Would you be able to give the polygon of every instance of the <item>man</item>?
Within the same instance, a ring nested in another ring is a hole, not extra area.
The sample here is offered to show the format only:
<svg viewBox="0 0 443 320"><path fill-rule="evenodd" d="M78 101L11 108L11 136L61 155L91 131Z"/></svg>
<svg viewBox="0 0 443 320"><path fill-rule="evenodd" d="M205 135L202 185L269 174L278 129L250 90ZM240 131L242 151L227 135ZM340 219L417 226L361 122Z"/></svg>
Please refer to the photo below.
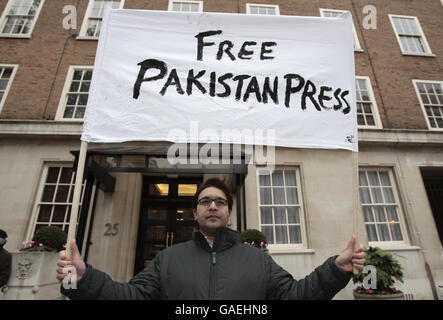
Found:
<svg viewBox="0 0 443 320"><path fill-rule="evenodd" d="M237 232L226 228L231 213L233 200L228 188L221 180L214 178L208 180L199 187L193 199L193 214L201 230L195 234L194 240L172 246L160 252L148 266L127 283L117 283L104 273L84 263L74 242L72 244L72 260L67 259L66 252L61 251L57 269L59 281L67 277L62 268L71 265L75 267L77 280L76 289L62 289L62 293L73 299L227 299L251 299L255 300L268 299L332 299L337 292L346 286L351 277L353 268L362 270L365 260L362 245L354 254L355 238L353 238L346 249L338 256L330 258L304 279L297 281L286 271L276 264L269 255L249 245L237 242Z"/></svg>
<svg viewBox="0 0 443 320"><path fill-rule="evenodd" d="M8 281L11 273L11 271L12 255L6 250L3 248L7 241L7 233L3 230L0 229L0 289L7 284Z"/></svg>

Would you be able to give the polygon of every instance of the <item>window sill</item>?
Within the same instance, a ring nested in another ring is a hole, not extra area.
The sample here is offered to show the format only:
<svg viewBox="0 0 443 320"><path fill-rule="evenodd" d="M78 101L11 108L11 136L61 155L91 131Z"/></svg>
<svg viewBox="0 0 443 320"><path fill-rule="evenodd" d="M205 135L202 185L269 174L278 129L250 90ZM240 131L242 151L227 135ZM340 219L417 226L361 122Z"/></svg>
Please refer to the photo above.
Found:
<svg viewBox="0 0 443 320"><path fill-rule="evenodd" d="M83 36L79 36L75 39L80 40L94 41L98 41L98 38L96 37L89 37Z"/></svg>
<svg viewBox="0 0 443 320"><path fill-rule="evenodd" d="M408 56L412 56L429 57L436 57L436 55L431 53L406 53L402 52L402 55Z"/></svg>
<svg viewBox="0 0 443 320"><path fill-rule="evenodd" d="M274 248L276 249L269 248L269 254L315 254L315 250L314 249L296 248L290 248L286 249L282 248Z"/></svg>
<svg viewBox="0 0 443 320"><path fill-rule="evenodd" d="M379 130L384 128L381 126L366 126L358 125L358 129L374 129Z"/></svg>
<svg viewBox="0 0 443 320"><path fill-rule="evenodd" d="M0 38L8 38L25 39L30 39L31 37L31 35L22 35L6 34L0 34Z"/></svg>
<svg viewBox="0 0 443 320"><path fill-rule="evenodd" d="M369 246L376 246L383 250L388 251L419 251L421 248L417 246L405 245L407 244L400 245L396 245L388 244L384 245L379 243L369 243Z"/></svg>
<svg viewBox="0 0 443 320"><path fill-rule="evenodd" d="M359 52L363 53L365 51L363 49L359 48L354 48L354 52Z"/></svg>

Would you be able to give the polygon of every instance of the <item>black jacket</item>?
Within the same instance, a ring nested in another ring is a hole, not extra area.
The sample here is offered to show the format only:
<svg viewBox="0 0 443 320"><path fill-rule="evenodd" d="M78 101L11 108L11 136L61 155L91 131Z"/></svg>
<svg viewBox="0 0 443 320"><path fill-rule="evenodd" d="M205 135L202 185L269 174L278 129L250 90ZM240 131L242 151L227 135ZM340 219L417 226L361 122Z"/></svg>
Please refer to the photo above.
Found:
<svg viewBox="0 0 443 320"><path fill-rule="evenodd" d="M7 284L11 273L12 255L6 250L4 248L0 248L0 288Z"/></svg>
<svg viewBox="0 0 443 320"><path fill-rule="evenodd" d="M195 234L195 239L187 242L174 245L160 252L148 266L127 283L117 283L104 273L88 265L85 273L82 278L77 284L77 289L64 290L62 286L62 293L72 299L172 299L176 300L189 299L221 299L225 300L240 299L244 300L249 299L257 300L268 299L332 299L338 291L345 287L353 274L341 271L335 264L335 256L329 259L304 279L297 281L286 271L276 264L270 256L254 247L237 242L237 232L224 228L217 233L213 248L209 246L203 235L199 232Z"/></svg>

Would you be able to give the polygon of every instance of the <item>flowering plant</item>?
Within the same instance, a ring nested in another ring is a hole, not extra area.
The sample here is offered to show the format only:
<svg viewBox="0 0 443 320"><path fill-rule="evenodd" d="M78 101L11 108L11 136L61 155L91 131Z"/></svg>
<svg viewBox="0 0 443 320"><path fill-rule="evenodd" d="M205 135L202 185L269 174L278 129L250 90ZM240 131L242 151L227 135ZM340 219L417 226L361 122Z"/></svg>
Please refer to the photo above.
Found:
<svg viewBox="0 0 443 320"><path fill-rule="evenodd" d="M48 227L43 227L38 230L33 237L32 241L26 241L22 243L23 247L19 251L30 252L56 252L64 249L65 247L67 235L61 228L53 226Z"/></svg>
<svg viewBox="0 0 443 320"><path fill-rule="evenodd" d="M396 280L403 282L403 273L404 269L395 257L394 254L389 253L377 247L370 247L364 250L366 254L365 258L366 260L365 266L372 266L376 269L370 272L375 272L376 283L370 283L369 286L358 286L354 291L360 294L368 294L370 295L377 294L381 295L388 294L402 293L393 286ZM353 283L365 283L365 278L374 275L367 273L367 274L360 270L358 274L353 274Z"/></svg>
<svg viewBox="0 0 443 320"><path fill-rule="evenodd" d="M249 229L242 232L239 237L239 242L246 244L251 245L257 248L266 252L268 252L268 243L265 236L261 231L254 229Z"/></svg>

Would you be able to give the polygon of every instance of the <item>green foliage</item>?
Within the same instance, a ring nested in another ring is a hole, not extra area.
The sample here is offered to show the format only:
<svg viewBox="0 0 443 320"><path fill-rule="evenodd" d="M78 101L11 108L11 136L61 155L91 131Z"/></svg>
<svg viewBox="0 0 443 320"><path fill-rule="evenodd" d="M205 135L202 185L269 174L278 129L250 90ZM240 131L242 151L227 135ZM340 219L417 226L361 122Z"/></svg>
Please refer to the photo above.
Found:
<svg viewBox="0 0 443 320"><path fill-rule="evenodd" d="M249 244L253 246L266 252L269 250L267 248L268 244L265 236L261 231L254 229L249 229L242 232L239 237L239 242Z"/></svg>
<svg viewBox="0 0 443 320"><path fill-rule="evenodd" d="M365 258L366 260L365 265L373 265L376 269L377 289L372 292L374 293L387 292L389 293L398 291L393 286L396 280L402 282L403 284L404 270L393 254L387 252L377 247L370 247L364 250L366 254ZM362 270L358 274L353 274L353 283L363 283L364 278L369 274L364 274ZM399 257L405 258L398 255L395 255ZM358 289L363 290L360 286Z"/></svg>
<svg viewBox="0 0 443 320"><path fill-rule="evenodd" d="M53 226L40 228L35 234L32 241L24 243L25 248L23 248L19 251L43 252L52 251L59 251L63 250L67 239L67 235L61 228Z"/></svg>
<svg viewBox="0 0 443 320"><path fill-rule="evenodd" d="M239 242L245 243L243 242L253 243L251 242L257 243L266 242L266 238L264 234L260 231L255 229L249 229L242 232L239 237Z"/></svg>

